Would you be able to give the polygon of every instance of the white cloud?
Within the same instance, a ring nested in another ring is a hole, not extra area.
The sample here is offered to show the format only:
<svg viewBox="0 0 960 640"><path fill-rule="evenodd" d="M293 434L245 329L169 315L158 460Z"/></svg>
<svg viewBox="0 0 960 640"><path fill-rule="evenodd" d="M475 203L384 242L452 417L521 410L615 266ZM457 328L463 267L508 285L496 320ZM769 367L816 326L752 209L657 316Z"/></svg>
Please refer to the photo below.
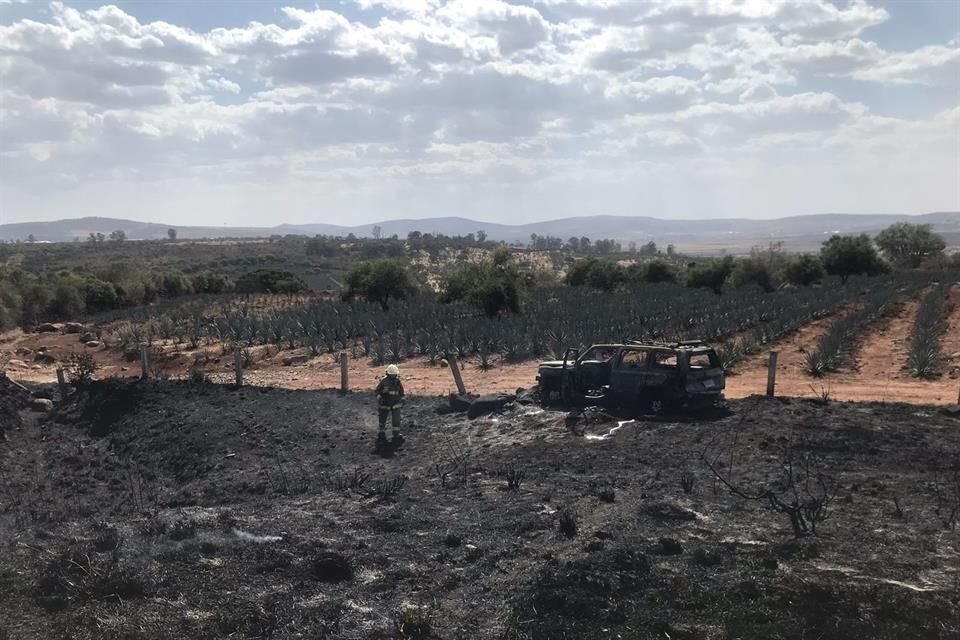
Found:
<svg viewBox="0 0 960 640"><path fill-rule="evenodd" d="M889 53L873 65L861 67L852 75L859 79L891 84L913 84L936 85L954 88L960 87L960 45L955 43L951 46L927 46L914 51L899 53Z"/></svg>
<svg viewBox="0 0 960 640"><path fill-rule="evenodd" d="M861 197L860 211L899 201L865 187L867 164L893 182L927 168L922 183L930 188L909 209L939 200L938 208L960 207L960 195L947 177L960 171L960 101L927 116L877 116L860 83L881 84L896 92L955 89L960 75L960 50L956 41L897 52L870 38L870 28L892 17L864 0L669 0L659 4L624 0L450 0L353 0L365 20L352 20L329 3L316 10L284 8L281 22L198 30L187 24L141 21L114 5L78 10L68 3L53 2L48 18L0 24L0 180L4 209L20 217L58 213L67 202L93 210L99 193L102 214L145 206L135 190L176 186L178 202L244 215L243 223L255 223L259 205L272 197L289 208L291 220L316 217L309 193L321 198L329 215L348 209L367 218L448 213L462 206L471 215L539 216L601 212L683 214L768 214L839 208ZM826 185L801 194L784 178L805 172ZM760 195L751 195L747 178L764 182ZM778 192L781 210L770 209ZM224 196L232 187L242 198Z"/></svg>

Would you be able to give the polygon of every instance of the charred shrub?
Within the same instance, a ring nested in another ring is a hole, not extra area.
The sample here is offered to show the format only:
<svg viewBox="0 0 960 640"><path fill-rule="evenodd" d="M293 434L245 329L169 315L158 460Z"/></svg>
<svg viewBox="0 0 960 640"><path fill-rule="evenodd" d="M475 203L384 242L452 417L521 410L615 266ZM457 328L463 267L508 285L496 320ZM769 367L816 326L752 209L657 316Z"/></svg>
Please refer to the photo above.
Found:
<svg viewBox="0 0 960 640"><path fill-rule="evenodd" d="M615 502L616 498L616 491L612 484L607 484L600 487L597 491L597 496L602 502L609 503Z"/></svg>
<svg viewBox="0 0 960 640"><path fill-rule="evenodd" d="M330 481L331 486L337 490L342 491L358 491L362 489L365 484L370 478L371 474L359 468L355 468L351 473L347 473L340 469Z"/></svg>
<svg viewBox="0 0 960 640"><path fill-rule="evenodd" d="M216 627L221 637L271 638L287 630L297 617L291 596L286 593L268 595L258 601L233 601L228 606L220 608L216 615Z"/></svg>
<svg viewBox="0 0 960 640"><path fill-rule="evenodd" d="M777 477L755 486L750 486L733 475L734 462L738 453L739 431L742 424L734 434L732 442L727 451L721 450L709 457L706 451L701 453L701 457L718 482L726 488L731 494L744 499L766 503L773 511L783 514L789 520L794 536L798 538L809 535L817 535L817 527L833 515L833 506L840 486L828 461L816 453L817 444L804 437L797 438L791 433L779 447ZM725 472L720 463L721 457L728 459Z"/></svg>
<svg viewBox="0 0 960 640"><path fill-rule="evenodd" d="M187 520L178 520L169 528L168 535L171 540L178 542L194 538L196 535L196 526L194 522Z"/></svg>
<svg viewBox="0 0 960 640"><path fill-rule="evenodd" d="M405 606L395 615L394 622L396 637L405 640L425 640L431 637L432 631L432 613L427 607Z"/></svg>
<svg viewBox="0 0 960 640"><path fill-rule="evenodd" d="M561 534L569 538L575 537L578 532L578 514L573 508L568 506L560 510L559 515L558 527Z"/></svg>
<svg viewBox="0 0 960 640"><path fill-rule="evenodd" d="M393 497L399 494L407 480L406 476L398 476L394 478L379 480L375 488L375 494L385 500Z"/></svg>
<svg viewBox="0 0 960 640"><path fill-rule="evenodd" d="M452 533L448 533L444 539L444 545L449 548L456 548L461 546L462 542L462 537L456 534Z"/></svg>
<svg viewBox="0 0 960 640"><path fill-rule="evenodd" d="M93 550L99 553L104 553L116 551L122 543L122 537L116 528L111 526L102 525L97 528L96 535L93 541Z"/></svg>
<svg viewBox="0 0 960 640"><path fill-rule="evenodd" d="M191 370L187 379L188 384L195 387L204 388L212 384L211 380L203 370L198 367Z"/></svg>
<svg viewBox="0 0 960 640"><path fill-rule="evenodd" d="M526 470L511 464L503 472L506 478L508 490L518 491L525 477Z"/></svg>
<svg viewBox="0 0 960 640"><path fill-rule="evenodd" d="M153 590L154 582L143 570L122 564L118 554L98 554L89 548L76 543L48 562L35 585L33 595L39 605L49 610L61 610L76 602L97 601L117 603L146 596Z"/></svg>
<svg viewBox="0 0 960 640"><path fill-rule="evenodd" d="M680 555L683 551L681 543L673 538L660 538L658 544L654 549L655 552L664 555Z"/></svg>
<svg viewBox="0 0 960 640"><path fill-rule="evenodd" d="M693 553L693 562L698 565L705 567L712 567L721 564L721 557L717 554L709 551L699 546Z"/></svg>
<svg viewBox="0 0 960 640"><path fill-rule="evenodd" d="M312 562L312 573L314 578L322 582L337 583L352 580L354 576L354 570L351 562L347 557L339 553L329 552L322 552L315 557Z"/></svg>
<svg viewBox="0 0 960 640"><path fill-rule="evenodd" d="M683 472L680 477L681 488L685 494L689 494L693 493L695 486L695 477L692 473L688 472Z"/></svg>
<svg viewBox="0 0 960 640"><path fill-rule="evenodd" d="M632 548L616 547L608 550L601 550L582 560L549 564L542 569L513 603L513 614L508 622L505 637L514 640L526 639L549 640L564 638L585 638L618 637L612 628L598 634L599 626L619 625L625 622L640 593L647 589L650 578L650 561L644 554ZM638 637L634 633L624 633L622 637Z"/></svg>

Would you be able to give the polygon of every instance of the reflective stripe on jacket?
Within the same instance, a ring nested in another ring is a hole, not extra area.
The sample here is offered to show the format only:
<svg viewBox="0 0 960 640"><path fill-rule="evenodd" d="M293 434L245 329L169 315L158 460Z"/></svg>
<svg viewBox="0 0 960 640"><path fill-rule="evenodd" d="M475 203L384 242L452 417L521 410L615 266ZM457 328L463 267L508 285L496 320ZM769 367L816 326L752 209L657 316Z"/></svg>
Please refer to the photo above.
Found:
<svg viewBox="0 0 960 640"><path fill-rule="evenodd" d="M379 405L383 407L392 407L401 406L403 402L404 392L403 386L398 377L392 376L388 376L380 381L376 389Z"/></svg>

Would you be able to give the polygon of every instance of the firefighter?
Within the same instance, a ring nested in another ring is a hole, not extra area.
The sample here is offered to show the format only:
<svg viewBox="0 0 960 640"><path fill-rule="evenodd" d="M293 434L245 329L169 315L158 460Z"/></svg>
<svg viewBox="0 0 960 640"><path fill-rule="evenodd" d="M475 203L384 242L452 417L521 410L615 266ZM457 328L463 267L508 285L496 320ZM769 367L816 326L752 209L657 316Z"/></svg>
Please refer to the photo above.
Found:
<svg viewBox="0 0 960 640"><path fill-rule="evenodd" d="M386 441L385 429L388 413L391 417L393 430L392 435L395 442L402 442L402 436L400 431L401 421L401 408L403 403L404 389L399 377L399 368L391 363L386 370L386 377L381 380L376 388L376 392L378 400L379 426L378 441Z"/></svg>

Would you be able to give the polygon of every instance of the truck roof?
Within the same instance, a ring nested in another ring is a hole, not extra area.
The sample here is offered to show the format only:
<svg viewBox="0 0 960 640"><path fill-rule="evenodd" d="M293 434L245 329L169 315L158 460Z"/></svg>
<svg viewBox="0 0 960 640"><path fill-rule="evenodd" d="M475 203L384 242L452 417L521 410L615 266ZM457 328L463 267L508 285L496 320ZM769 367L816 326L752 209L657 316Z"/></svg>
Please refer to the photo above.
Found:
<svg viewBox="0 0 960 640"><path fill-rule="evenodd" d="M679 351L704 352L712 350L712 347L702 341L686 341L669 343L663 342L647 341L635 340L622 343L606 343L594 344L590 348L602 347L611 348L641 348L671 351Z"/></svg>

